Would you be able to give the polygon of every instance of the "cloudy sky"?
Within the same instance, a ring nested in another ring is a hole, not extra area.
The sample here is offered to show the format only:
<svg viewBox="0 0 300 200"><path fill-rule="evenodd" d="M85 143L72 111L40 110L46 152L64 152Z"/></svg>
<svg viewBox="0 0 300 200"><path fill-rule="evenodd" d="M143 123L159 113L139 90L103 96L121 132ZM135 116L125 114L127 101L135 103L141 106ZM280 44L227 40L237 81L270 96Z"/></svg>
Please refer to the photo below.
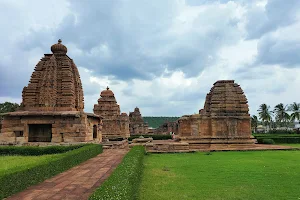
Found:
<svg viewBox="0 0 300 200"><path fill-rule="evenodd" d="M85 97L85 110L91 112L100 92L108 85L114 92L123 112L129 112L138 106L144 116L178 116L196 113L203 107L205 97L216 80L223 79L234 79L243 89L248 99L251 114L256 114L259 104L266 103L273 106L279 103L289 104L300 99L299 87L300 83L300 0L239 0L235 1L219 0L75 0L0 0L0 42L2 46L0 50L0 102L10 101L20 103L22 88L27 85L34 68L44 53L51 53L50 46L60 38L68 48L68 55L73 58L80 71Z"/></svg>

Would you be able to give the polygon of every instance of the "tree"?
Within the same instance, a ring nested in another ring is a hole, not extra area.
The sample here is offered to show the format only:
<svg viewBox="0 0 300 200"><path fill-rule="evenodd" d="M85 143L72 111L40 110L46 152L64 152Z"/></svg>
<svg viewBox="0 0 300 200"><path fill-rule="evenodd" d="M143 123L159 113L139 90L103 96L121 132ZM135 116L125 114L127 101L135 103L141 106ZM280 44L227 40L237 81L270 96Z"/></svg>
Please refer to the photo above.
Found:
<svg viewBox="0 0 300 200"><path fill-rule="evenodd" d="M264 125L268 126L270 122L272 117L271 116L272 114L270 110L270 106L269 106L265 104L261 104L258 111L259 112L258 115L259 113L259 118L264 124Z"/></svg>
<svg viewBox="0 0 300 200"><path fill-rule="evenodd" d="M15 103L7 102L3 103L0 103L0 113L14 112L15 111L19 108L19 104Z"/></svg>
<svg viewBox="0 0 300 200"><path fill-rule="evenodd" d="M251 118L251 123L252 131L254 129L255 134L257 132L258 120L257 116L255 115L254 114Z"/></svg>
<svg viewBox="0 0 300 200"><path fill-rule="evenodd" d="M295 102L292 104L291 104L288 110L292 112L290 116L290 120L294 122L295 122L297 119L300 124L300 104L299 104Z"/></svg>
<svg viewBox="0 0 300 200"><path fill-rule="evenodd" d="M274 109L275 117L276 121L280 123L284 122L286 124L284 125L288 125L286 123L289 121L290 117L288 113L287 112L287 105L285 105L282 103L278 104L277 104Z"/></svg>

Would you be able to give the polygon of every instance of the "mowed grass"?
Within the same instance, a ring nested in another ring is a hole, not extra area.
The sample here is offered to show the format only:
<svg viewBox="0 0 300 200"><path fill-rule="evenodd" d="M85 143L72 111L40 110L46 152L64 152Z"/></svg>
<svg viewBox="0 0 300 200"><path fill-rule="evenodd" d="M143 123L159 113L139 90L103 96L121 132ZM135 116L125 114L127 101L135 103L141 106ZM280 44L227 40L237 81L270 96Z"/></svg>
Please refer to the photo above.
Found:
<svg viewBox="0 0 300 200"><path fill-rule="evenodd" d="M282 143L284 144L275 144L278 145L288 146L295 147L299 147L300 149L300 143L296 143L288 144Z"/></svg>
<svg viewBox="0 0 300 200"><path fill-rule="evenodd" d="M264 200L289 199L300 199L300 151L257 151L239 152L212 152L210 156L203 152L178 154L151 154L146 156L144 162L145 166L139 193L140 200L181 200L186 199L190 200L194 199L209 200L234 199Z"/></svg>
<svg viewBox="0 0 300 200"><path fill-rule="evenodd" d="M20 169L24 169L24 167L28 167L33 166L37 163L46 162L44 161L58 157L59 154L55 154L57 155L52 155L32 156L0 156L0 176L4 174L11 173L19 170Z"/></svg>

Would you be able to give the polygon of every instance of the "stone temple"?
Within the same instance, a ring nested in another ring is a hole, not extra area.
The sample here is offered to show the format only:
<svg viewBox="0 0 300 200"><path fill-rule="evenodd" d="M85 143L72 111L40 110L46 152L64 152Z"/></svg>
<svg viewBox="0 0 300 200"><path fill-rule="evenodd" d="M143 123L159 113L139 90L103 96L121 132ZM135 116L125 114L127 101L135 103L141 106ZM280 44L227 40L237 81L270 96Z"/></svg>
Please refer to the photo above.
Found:
<svg viewBox="0 0 300 200"><path fill-rule="evenodd" d="M251 134L251 130L249 109L247 99L241 87L232 80L220 80L215 82L209 93L207 94L204 108L199 111L199 114L187 115L182 116L178 121L178 138L180 142L167 143L159 142L148 144L146 146L147 151L154 152L182 152L198 150L207 150L212 149L216 150L221 149L239 148L242 149L248 147L253 148L256 141Z"/></svg>
<svg viewBox="0 0 300 200"><path fill-rule="evenodd" d="M101 131L101 117L94 114L83 113L84 105L84 101L81 81L77 67L71 58L67 56L67 47L62 44L60 39L58 43L51 46L52 54L44 54L44 57L40 60L36 66L29 82L28 86L24 87L22 94L22 101L20 110L15 112L7 113L3 116L2 127L0 138L0 143L7 143L18 144L34 142L46 142L57 143L66 142L70 143L85 142L92 142L94 141L101 142L102 138Z"/></svg>
<svg viewBox="0 0 300 200"><path fill-rule="evenodd" d="M98 104L95 104L93 110L96 115L100 115L103 119L102 135L103 139L119 139L123 138L124 139L130 137L129 126L129 118L127 114L125 113L121 113L120 115L120 107L117 103L114 93L107 87L106 90L101 91L100 97L98 100Z"/></svg>
<svg viewBox="0 0 300 200"><path fill-rule="evenodd" d="M134 110L134 112L130 112L129 114L129 118L130 124L129 123L130 133L132 135L147 135L149 130L148 124L144 122L143 118L138 107L137 106Z"/></svg>
<svg viewBox="0 0 300 200"><path fill-rule="evenodd" d="M194 145L199 148L203 147L207 144L249 144L253 144L254 141L251 135L251 130L249 109L247 99L241 87L232 80L220 80L215 82L209 93L207 94L204 109L201 109L198 114L184 116L179 119L179 135L182 141L188 141L190 147Z"/></svg>

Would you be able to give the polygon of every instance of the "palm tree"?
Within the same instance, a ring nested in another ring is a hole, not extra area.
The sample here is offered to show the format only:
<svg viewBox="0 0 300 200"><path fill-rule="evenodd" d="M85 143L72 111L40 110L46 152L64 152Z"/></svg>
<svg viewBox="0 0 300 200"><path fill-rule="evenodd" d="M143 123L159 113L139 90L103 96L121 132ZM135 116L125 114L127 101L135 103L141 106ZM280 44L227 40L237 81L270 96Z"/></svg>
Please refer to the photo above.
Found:
<svg viewBox="0 0 300 200"><path fill-rule="evenodd" d="M258 119L256 115L253 115L251 118L251 123L252 131L254 128L254 133L257 133Z"/></svg>
<svg viewBox="0 0 300 200"><path fill-rule="evenodd" d="M275 117L276 121L280 122L279 123L283 122L286 124L284 125L288 125L286 123L289 121L290 117L288 113L287 112L287 105L285 105L282 103L278 104L277 104L274 109Z"/></svg>
<svg viewBox="0 0 300 200"><path fill-rule="evenodd" d="M271 116L272 114L270 110L270 106L269 106L265 104L261 104L258 111L259 112L258 115L259 113L259 118L264 124L264 125L268 127L269 124L271 120Z"/></svg>
<svg viewBox="0 0 300 200"><path fill-rule="evenodd" d="M288 110L292 112L292 114L290 116L291 121L295 122L297 119L300 124L300 104L299 104L295 102L292 104L291 104Z"/></svg>

